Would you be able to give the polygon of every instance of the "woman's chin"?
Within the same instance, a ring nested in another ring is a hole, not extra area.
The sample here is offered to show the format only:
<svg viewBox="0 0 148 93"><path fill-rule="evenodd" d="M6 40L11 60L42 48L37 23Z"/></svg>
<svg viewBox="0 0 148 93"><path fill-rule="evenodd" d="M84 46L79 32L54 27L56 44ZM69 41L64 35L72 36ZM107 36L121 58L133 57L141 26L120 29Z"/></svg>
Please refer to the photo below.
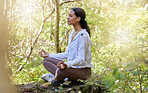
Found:
<svg viewBox="0 0 148 93"><path fill-rule="evenodd" d="M69 22L68 25L71 25Z"/></svg>

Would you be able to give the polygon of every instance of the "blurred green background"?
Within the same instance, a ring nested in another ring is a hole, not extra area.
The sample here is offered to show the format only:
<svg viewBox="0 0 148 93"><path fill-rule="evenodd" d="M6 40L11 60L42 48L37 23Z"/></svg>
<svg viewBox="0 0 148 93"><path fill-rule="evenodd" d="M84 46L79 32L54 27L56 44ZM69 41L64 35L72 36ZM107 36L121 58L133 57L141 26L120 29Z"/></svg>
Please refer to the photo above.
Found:
<svg viewBox="0 0 148 93"><path fill-rule="evenodd" d="M60 52L64 52L66 50L68 42L68 37L70 33L73 29L73 27L67 25L67 18L70 8L75 7L80 7L84 9L86 13L86 21L87 21L91 31L91 39L93 43L92 52L92 62L94 66L92 69L92 73L100 76L89 82L96 84L95 80L100 80L104 86L106 88L112 92L110 93L143 93L148 91L148 27L148 0L59 0L59 5L57 6L56 5L54 0L6 0L5 10L5 14L9 20L9 56L7 59L7 64L10 71L10 76L14 84L23 84L29 82L41 81L42 74L49 72L44 68L42 63L43 59L39 55L40 50L43 49L51 53L56 53L55 45L55 41L57 37L55 37L56 23L56 14L55 7L59 8L58 12L60 17L59 22L59 48Z"/></svg>

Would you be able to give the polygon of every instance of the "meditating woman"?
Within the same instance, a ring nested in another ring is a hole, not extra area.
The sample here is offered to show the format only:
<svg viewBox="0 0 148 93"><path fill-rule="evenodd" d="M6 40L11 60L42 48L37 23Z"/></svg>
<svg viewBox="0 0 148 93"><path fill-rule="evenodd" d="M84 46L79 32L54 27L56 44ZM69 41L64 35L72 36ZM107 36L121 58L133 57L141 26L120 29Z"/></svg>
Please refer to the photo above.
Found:
<svg viewBox="0 0 148 93"><path fill-rule="evenodd" d="M91 55L91 51L92 43L90 37L90 30L85 20L86 14L85 16L85 11L81 8L71 8L70 12L69 12L67 20L68 24L69 25L73 25L74 30L71 33L69 37L68 46L68 47L65 53L50 54L43 50L40 52L40 56L44 58L43 63L44 67L51 73L53 74L54 78L54 80L52 80L52 83L54 83L58 84L63 83L65 78L68 78L69 80L76 81L79 79L85 80L92 75L91 74L91 69L93 66L91 63L92 56ZM67 59L67 62L61 61L65 59Z"/></svg>

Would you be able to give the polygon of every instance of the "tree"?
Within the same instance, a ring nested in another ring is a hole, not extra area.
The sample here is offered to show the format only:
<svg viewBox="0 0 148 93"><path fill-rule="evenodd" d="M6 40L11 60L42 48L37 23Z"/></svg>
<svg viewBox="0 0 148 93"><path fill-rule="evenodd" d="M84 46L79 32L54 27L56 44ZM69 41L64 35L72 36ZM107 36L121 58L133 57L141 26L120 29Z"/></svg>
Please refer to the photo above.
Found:
<svg viewBox="0 0 148 93"><path fill-rule="evenodd" d="M55 31L55 44L56 52L59 53L60 52L59 41L59 23L60 19L60 15L59 11L60 13L59 6L59 0L55 0L55 8L56 14L56 18Z"/></svg>
<svg viewBox="0 0 148 93"><path fill-rule="evenodd" d="M0 92L3 93L16 93L16 91L14 87L14 86L11 85L11 82L9 77L8 76L8 70L4 67L6 67L6 55L8 55L7 53L9 52L7 50L8 46L8 22L7 18L4 14L4 1L6 0L1 0L0 3L0 15L1 13L0 18L1 22L0 23L0 65L1 63L0 68L0 83L1 81L0 86Z"/></svg>

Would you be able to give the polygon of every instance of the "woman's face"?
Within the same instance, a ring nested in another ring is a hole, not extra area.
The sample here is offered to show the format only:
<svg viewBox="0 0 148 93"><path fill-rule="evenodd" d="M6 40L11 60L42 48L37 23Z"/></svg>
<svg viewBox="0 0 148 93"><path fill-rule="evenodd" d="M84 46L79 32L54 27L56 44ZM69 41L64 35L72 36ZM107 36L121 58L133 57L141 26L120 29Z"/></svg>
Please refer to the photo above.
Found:
<svg viewBox="0 0 148 93"><path fill-rule="evenodd" d="M74 11L72 10L70 10L70 11L67 18L68 19L67 23L68 21L68 25L74 25L79 22L79 18L76 16Z"/></svg>

